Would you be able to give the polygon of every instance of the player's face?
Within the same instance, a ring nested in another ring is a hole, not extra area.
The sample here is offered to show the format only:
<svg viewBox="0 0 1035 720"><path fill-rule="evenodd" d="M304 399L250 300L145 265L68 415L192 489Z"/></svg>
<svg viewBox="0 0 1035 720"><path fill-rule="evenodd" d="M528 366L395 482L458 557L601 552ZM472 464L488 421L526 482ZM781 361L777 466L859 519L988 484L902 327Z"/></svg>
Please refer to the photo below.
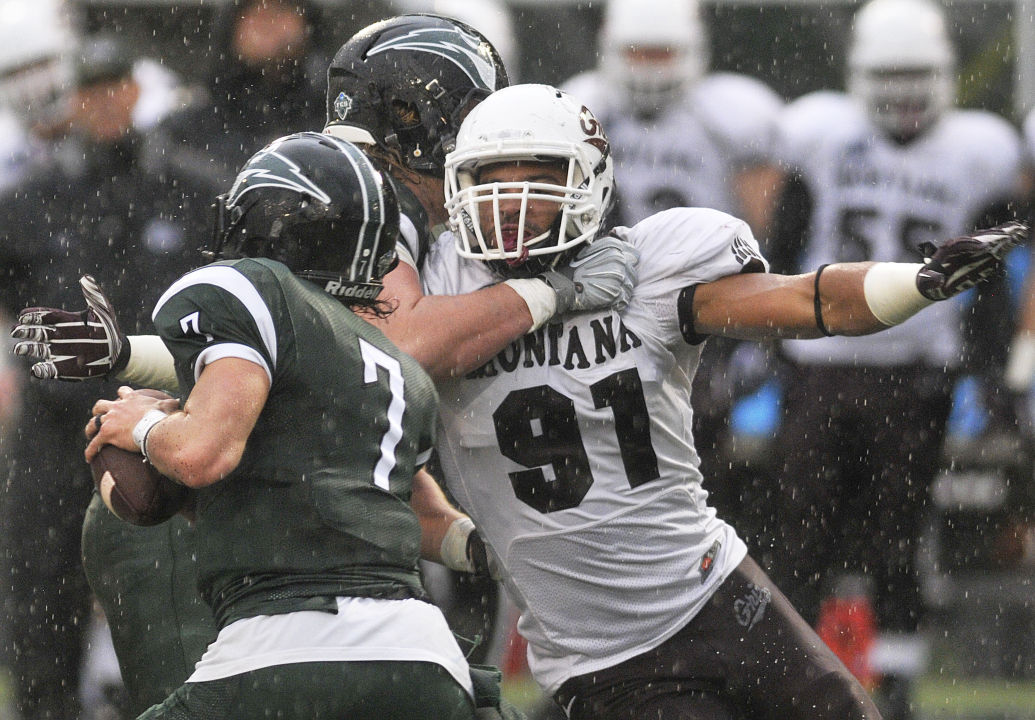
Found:
<svg viewBox="0 0 1035 720"><path fill-rule="evenodd" d="M563 187L567 185L567 169L565 164L550 162L516 161L489 165L479 171L478 184L491 186L495 189L487 192L498 193L498 203L490 200L479 203L479 223L488 244L496 248L499 238L505 250L511 251L517 247L519 237L527 241L548 231L560 213L560 202L550 199L536 199L535 194L562 197L562 193L541 187L546 185ZM524 216L522 225L522 211L524 206ZM498 204L498 225L496 209Z"/></svg>

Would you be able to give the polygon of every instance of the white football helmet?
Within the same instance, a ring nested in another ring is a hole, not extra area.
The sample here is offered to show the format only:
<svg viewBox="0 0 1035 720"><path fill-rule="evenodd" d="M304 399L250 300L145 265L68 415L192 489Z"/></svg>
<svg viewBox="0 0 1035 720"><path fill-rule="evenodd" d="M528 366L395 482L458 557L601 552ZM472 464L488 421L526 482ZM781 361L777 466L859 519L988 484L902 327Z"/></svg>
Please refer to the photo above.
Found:
<svg viewBox="0 0 1035 720"><path fill-rule="evenodd" d="M614 203L614 170L609 142L594 114L566 93L548 85L524 84L498 90L475 107L461 125L454 151L447 155L445 165L446 205L460 256L489 261L503 261L518 274L528 274L518 269L529 257L554 255L529 265L531 269L553 265L567 249L596 239ZM556 162L566 169L565 185L537 182L479 182L479 170L485 166L513 161ZM525 237L525 224L530 202L556 203L558 216L548 230L532 237ZM516 237L505 242L501 232L500 201L521 200ZM487 218L483 228L478 218Z"/></svg>
<svg viewBox="0 0 1035 720"><path fill-rule="evenodd" d="M848 91L863 103L874 122L893 137L908 140L930 127L955 100L955 54L948 36L945 18L941 8L928 0L872 0L857 12L854 19L851 46L848 58Z"/></svg>
<svg viewBox="0 0 1035 720"><path fill-rule="evenodd" d="M639 113L652 114L682 95L688 87L705 73L709 60L708 43L696 0L608 0L598 43L601 70L608 80L626 93L633 109Z"/></svg>
<svg viewBox="0 0 1035 720"><path fill-rule="evenodd" d="M17 114L28 127L54 122L56 118L64 114L62 104L71 85L72 72L69 54L75 47L75 37L68 17L60 0L0 0L0 103Z"/></svg>

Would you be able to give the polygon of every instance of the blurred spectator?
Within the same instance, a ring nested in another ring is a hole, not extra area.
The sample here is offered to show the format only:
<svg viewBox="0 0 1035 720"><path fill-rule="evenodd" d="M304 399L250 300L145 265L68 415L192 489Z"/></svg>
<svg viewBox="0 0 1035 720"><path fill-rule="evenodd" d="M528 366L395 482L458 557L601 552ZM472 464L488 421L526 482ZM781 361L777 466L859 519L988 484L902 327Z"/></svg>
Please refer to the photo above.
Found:
<svg viewBox="0 0 1035 720"><path fill-rule="evenodd" d="M112 35L87 41L74 55L69 132L46 161L34 166L18 185L0 198L0 307L12 314L29 298L67 307L83 305L77 281L84 272L96 276L119 306L138 311L126 329L132 332L144 328L159 291L185 270L206 236L208 208L215 191L193 168L175 165L175 159L148 151L147 138L133 128L132 115L140 94L129 52ZM116 383L79 385L27 382L22 416L12 439L12 460L2 505L3 580L6 597L4 624L8 627L16 706L23 718L76 718L79 712L78 679L91 600L80 562L80 542L84 511L91 497L92 483L83 455L83 424L97 395L115 393Z"/></svg>
<svg viewBox="0 0 1035 720"><path fill-rule="evenodd" d="M615 156L619 210L615 223L630 226L650 215L672 207L699 206L722 210L747 221L757 237L764 240L781 172L771 160L775 123L784 101L758 79L729 72L709 72L710 45L697 0L610 0L606 6L598 42L599 67L571 78L563 87L591 108L607 131ZM734 464L728 456L730 412L737 398L756 389L764 381L767 369L765 345L712 337L707 344L693 385L693 430L712 503L750 539L757 521L749 516L754 507L742 493L749 491L731 476Z"/></svg>
<svg viewBox="0 0 1035 720"><path fill-rule="evenodd" d="M183 165L192 165L208 173L221 186L229 186L237 171L256 149L287 133L322 128L325 120L324 89L327 61L318 50L315 33L319 25L316 6L305 0L233 0L220 8L210 30L210 68L206 96L187 108L170 116L160 127L170 153Z"/></svg>
<svg viewBox="0 0 1035 720"><path fill-rule="evenodd" d="M956 376L966 368L962 300L940 304L924 315L872 337L783 342L784 353L791 362L778 448L783 452L783 501L775 511L781 544L798 549L795 576L780 583L806 619L817 623L827 644L838 646L846 618L874 616L880 632L896 635L898 651L883 668L869 665L874 630L861 627L859 643L842 649L842 657L865 684L878 685L889 720L909 718L909 679L923 668L924 649L918 631L922 610L916 555L931 483L939 469ZM848 59L848 93L814 92L789 105L781 122L781 150L794 174L786 187L769 256L777 273L847 261L924 262L920 243L956 236L1010 218L1019 175L1020 141L1009 122L989 112L954 109L955 57L941 7L927 0L873 0L856 13ZM976 309L993 295L984 288ZM839 589L852 588L846 605Z"/></svg>

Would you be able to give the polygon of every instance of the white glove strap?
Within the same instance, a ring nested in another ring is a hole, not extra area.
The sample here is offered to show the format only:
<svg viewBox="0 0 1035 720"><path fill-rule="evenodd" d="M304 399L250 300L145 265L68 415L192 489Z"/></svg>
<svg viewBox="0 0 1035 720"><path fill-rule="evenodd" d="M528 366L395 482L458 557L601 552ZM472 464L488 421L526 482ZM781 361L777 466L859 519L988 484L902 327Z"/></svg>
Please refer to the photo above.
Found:
<svg viewBox="0 0 1035 720"><path fill-rule="evenodd" d="M462 572L473 573L475 569L467 555L467 548L468 538L475 529L475 524L470 518L465 516L457 519L451 524L443 538L440 548L440 554L443 564L450 569Z"/></svg>
<svg viewBox="0 0 1035 720"><path fill-rule="evenodd" d="M916 281L917 273L924 266L920 264L881 262L875 265L868 270L864 278L864 296L870 311L878 321L887 326L897 325L934 302L921 294L917 288Z"/></svg>
<svg viewBox="0 0 1035 720"><path fill-rule="evenodd" d="M169 414L157 409L151 409L142 417L134 427L132 431L132 439L146 460L148 456L147 449L147 436L156 424L167 418Z"/></svg>
<svg viewBox="0 0 1035 720"><path fill-rule="evenodd" d="M126 367L116 375L117 379L126 383L144 387L161 389L176 394L179 389L173 358L159 336L147 335L145 336L128 336L130 355Z"/></svg>
<svg viewBox="0 0 1035 720"><path fill-rule="evenodd" d="M1035 333L1026 331L1017 334L1013 339L1010 346L1005 372L1005 383L1008 389L1014 392L1026 392L1031 388L1032 382L1035 377Z"/></svg>
<svg viewBox="0 0 1035 720"><path fill-rule="evenodd" d="M503 282L512 289L525 301L533 320L531 331L536 330L556 314L556 293L548 284L541 280L533 278L531 279L510 279Z"/></svg>

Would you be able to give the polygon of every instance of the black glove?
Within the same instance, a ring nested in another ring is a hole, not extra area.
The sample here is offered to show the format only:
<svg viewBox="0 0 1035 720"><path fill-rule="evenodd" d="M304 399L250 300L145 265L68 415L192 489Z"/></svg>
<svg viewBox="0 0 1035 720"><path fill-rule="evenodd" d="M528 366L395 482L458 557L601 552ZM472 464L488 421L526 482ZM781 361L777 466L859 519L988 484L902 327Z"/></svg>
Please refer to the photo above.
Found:
<svg viewBox="0 0 1035 720"><path fill-rule="evenodd" d="M637 279L635 266L638 261L638 252L629 244L614 237L604 237L584 246L567 266L545 272L539 277L555 291L557 297L556 314L602 309L612 307L620 311L628 304Z"/></svg>
<svg viewBox="0 0 1035 720"><path fill-rule="evenodd" d="M1028 236L1028 225L1014 221L989 229L978 230L973 234L952 239L937 247L929 243L923 243L920 248L926 258L924 266L917 275L917 288L924 297L937 301L944 300L968 289L990 278L1001 270L1003 258L1010 249L1025 242Z"/></svg>
<svg viewBox="0 0 1035 720"><path fill-rule="evenodd" d="M44 307L25 308L19 313L18 323L10 333L18 341L13 348L13 354L38 359L30 370L36 378L75 381L107 377L124 368L129 359L129 343L117 324L113 307L93 277L86 275L79 280L87 305L86 309L74 312Z"/></svg>

